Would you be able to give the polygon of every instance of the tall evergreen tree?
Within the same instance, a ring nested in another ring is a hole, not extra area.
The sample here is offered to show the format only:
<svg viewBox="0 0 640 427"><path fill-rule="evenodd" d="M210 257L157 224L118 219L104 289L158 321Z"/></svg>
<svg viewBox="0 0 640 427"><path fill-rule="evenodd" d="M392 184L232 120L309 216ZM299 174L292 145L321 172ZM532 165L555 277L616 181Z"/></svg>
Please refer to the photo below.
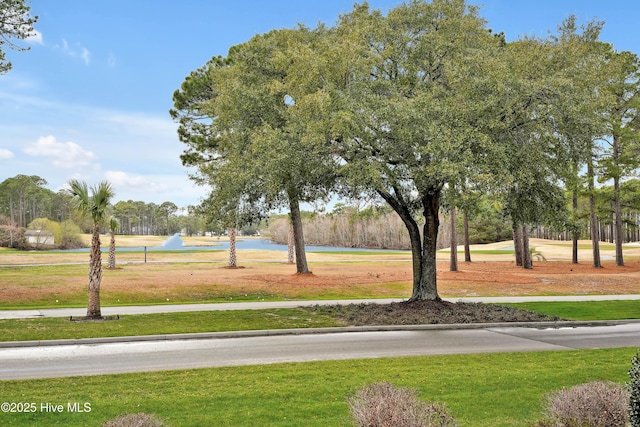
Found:
<svg viewBox="0 0 640 427"><path fill-rule="evenodd" d="M622 246L624 240L620 185L623 179L635 173L640 164L640 60L637 55L630 52L617 52L611 51L607 56L608 79L603 88L609 95L610 102L604 110L604 115L607 126L607 136L606 140L609 144L606 157L600 162L603 172L602 180L613 179L614 201L614 221L616 256L616 263L619 267L624 265Z"/></svg>

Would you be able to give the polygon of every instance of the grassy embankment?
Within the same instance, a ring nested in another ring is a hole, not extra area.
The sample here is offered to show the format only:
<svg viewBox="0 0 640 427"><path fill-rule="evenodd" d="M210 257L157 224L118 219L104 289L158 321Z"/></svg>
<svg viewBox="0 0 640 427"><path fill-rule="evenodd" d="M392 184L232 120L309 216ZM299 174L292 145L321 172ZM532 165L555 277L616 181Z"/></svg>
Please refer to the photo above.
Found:
<svg viewBox="0 0 640 427"><path fill-rule="evenodd" d="M0 413L0 424L8 426L95 426L122 413L153 413L162 418L167 426L292 426L348 426L349 414L346 399L363 385L378 381L388 381L398 386L417 388L423 400L445 402L461 425L473 427L510 427L529 426L541 417L543 394L569 386L597 380L625 381L635 348L557 352L460 355L372 359L285 364L86 377L0 382L2 401L28 402L62 404L65 409L64 413ZM91 413L71 413L66 411L68 402L90 403Z"/></svg>

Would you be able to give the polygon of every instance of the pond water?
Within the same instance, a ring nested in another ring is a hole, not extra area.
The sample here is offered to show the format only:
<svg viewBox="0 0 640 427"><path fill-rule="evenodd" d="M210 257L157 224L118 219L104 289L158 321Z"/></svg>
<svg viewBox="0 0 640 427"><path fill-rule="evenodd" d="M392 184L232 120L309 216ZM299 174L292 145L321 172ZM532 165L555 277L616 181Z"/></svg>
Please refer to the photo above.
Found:
<svg viewBox="0 0 640 427"><path fill-rule="evenodd" d="M286 252L288 249L288 245L274 243L267 239L252 239L242 240L238 239L236 243L236 249L241 250L263 250L282 251ZM378 251L391 251L387 249L356 248L346 247L322 246L305 245L305 250L308 252L320 252L343 251L369 251L373 252ZM215 244L220 246L214 246L213 249L223 249L227 250L229 247L229 241L222 241Z"/></svg>
<svg viewBox="0 0 640 427"><path fill-rule="evenodd" d="M212 241L211 246L185 246L182 238L178 235L174 235L167 239L162 246L147 246L145 250L150 251L185 250L229 250L229 241ZM236 242L236 250L266 250L287 252L288 248L287 245L274 243L267 239L246 239L239 238ZM306 245L304 249L308 252L320 252L343 251L341 252L364 251L371 252L382 251L387 252L396 250L382 249L356 248L327 246L318 246ZM121 252L144 251L146 247L118 247L116 238L116 251ZM89 251L88 247L87 248L75 249L68 251L81 252ZM108 245L103 245L102 252L108 252L109 248Z"/></svg>

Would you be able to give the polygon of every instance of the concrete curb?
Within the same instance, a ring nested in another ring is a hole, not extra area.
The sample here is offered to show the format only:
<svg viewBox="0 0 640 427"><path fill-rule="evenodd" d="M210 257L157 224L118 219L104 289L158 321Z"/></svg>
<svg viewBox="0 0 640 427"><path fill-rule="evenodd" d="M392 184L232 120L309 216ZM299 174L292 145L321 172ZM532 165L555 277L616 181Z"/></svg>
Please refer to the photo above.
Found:
<svg viewBox="0 0 640 427"><path fill-rule="evenodd" d="M585 321L518 322L452 324L402 325L358 326L292 329L215 332L153 335L139 336L126 336L74 339L46 340L19 341L9 342L0 342L0 349L38 347L62 346L67 345L91 345L117 343L166 341L181 340L224 339L250 337L262 337L292 335L325 334L359 332L404 331L437 330L455 330L501 328L526 328L549 329L606 326L612 326L631 323L640 323L640 320L631 319L629 320Z"/></svg>

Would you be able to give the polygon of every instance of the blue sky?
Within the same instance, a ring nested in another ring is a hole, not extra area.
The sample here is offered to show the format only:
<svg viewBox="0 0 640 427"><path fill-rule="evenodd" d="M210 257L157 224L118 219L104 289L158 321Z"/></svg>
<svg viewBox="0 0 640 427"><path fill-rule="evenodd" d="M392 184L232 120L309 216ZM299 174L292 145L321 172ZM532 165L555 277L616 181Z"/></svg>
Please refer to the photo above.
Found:
<svg viewBox="0 0 640 427"><path fill-rule="evenodd" d="M50 190L57 191L71 178L83 179L92 184L107 179L115 186L115 200L138 200L157 203L172 201L181 207L198 203L205 195L205 189L193 185L179 159L183 148L168 112L172 105L172 94L191 71L201 66L213 55L225 55L230 47L246 41L256 34L279 28L289 28L301 23L312 26L319 22L333 24L339 15L352 9L353 1L345 0L31 0L32 14L39 16L37 37L29 41L30 51L21 53L8 51L7 56L13 63L13 70L0 77L0 181L18 174L37 175L48 180ZM640 3L635 0L486 0L482 3L472 0L471 4L483 4L481 14L494 31L504 31L510 41L524 35L544 36L570 14L575 14L582 23L595 19L606 21L601 39L612 43L616 49L640 53ZM369 4L384 11L401 3L396 0L371 0Z"/></svg>

